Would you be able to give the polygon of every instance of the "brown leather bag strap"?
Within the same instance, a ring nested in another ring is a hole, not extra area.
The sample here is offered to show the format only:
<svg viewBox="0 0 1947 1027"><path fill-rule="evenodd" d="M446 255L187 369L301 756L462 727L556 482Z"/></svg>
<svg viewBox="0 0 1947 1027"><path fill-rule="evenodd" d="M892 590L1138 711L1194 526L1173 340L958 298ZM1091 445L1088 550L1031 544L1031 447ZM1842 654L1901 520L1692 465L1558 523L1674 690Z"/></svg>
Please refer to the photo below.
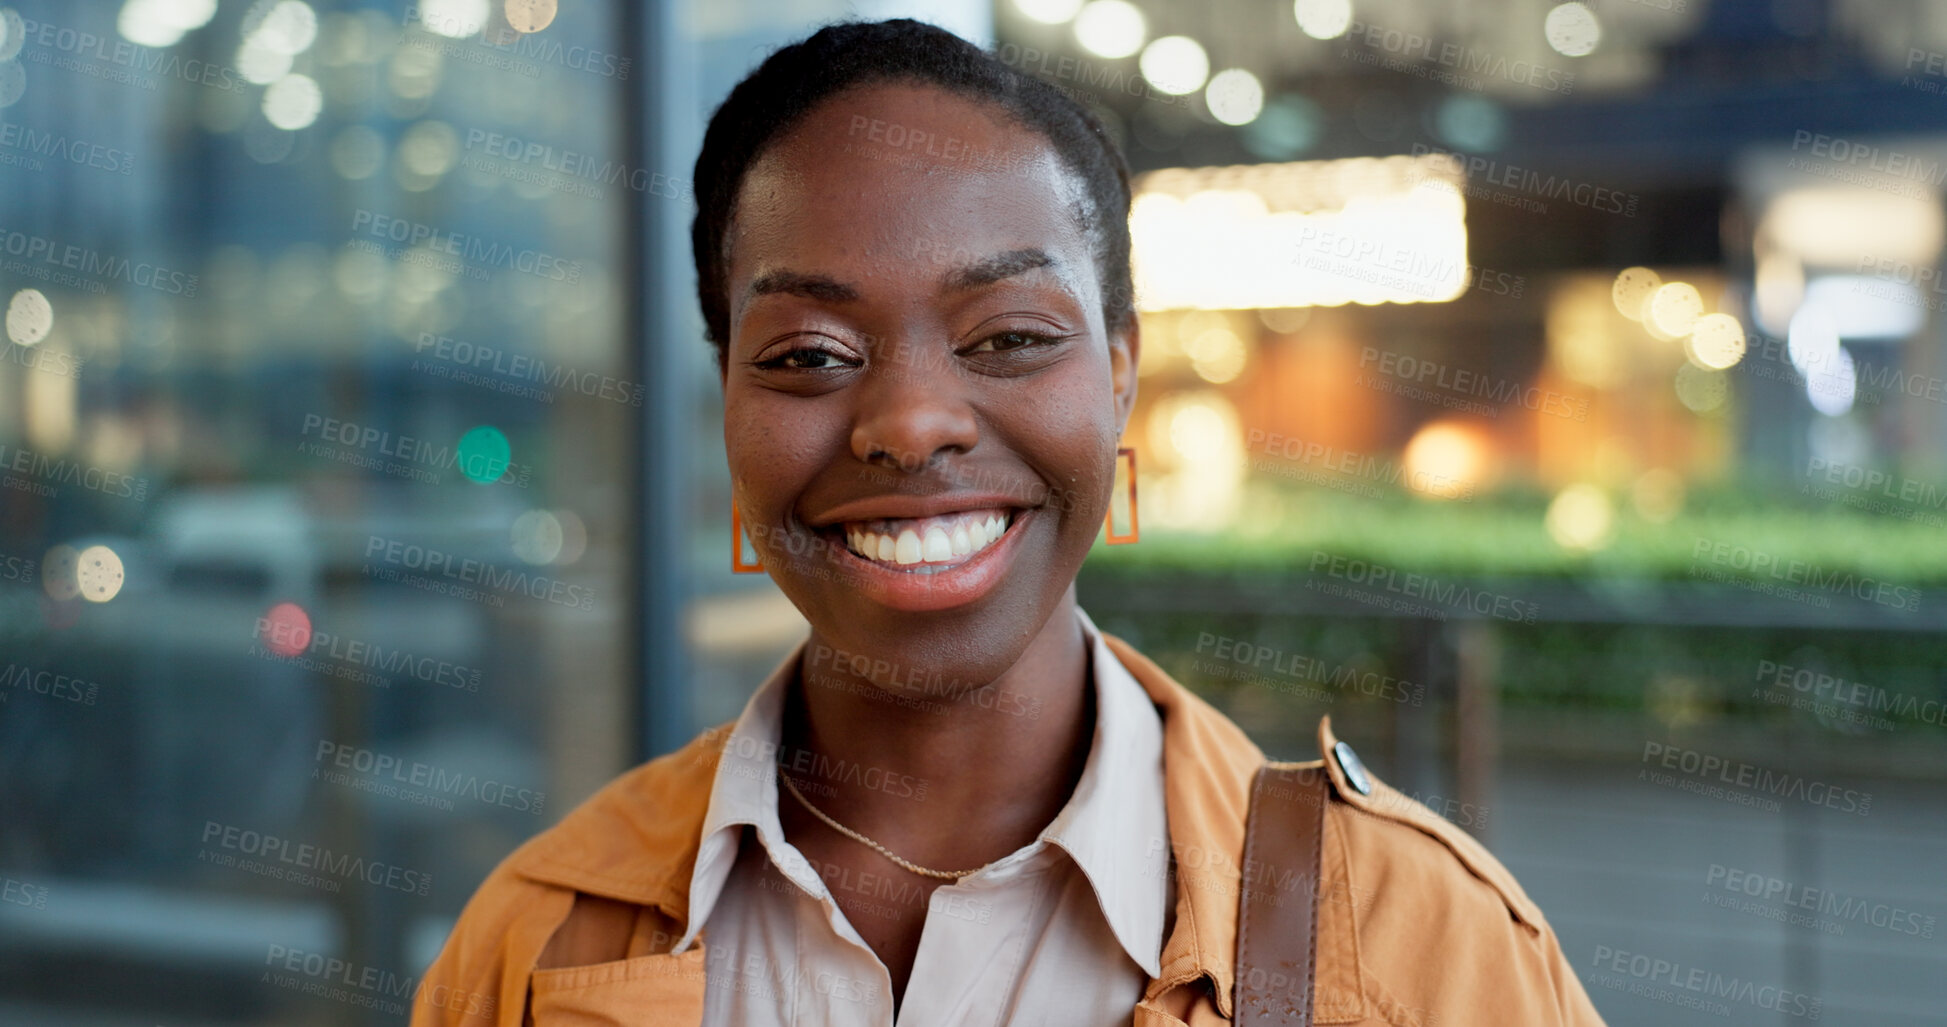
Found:
<svg viewBox="0 0 1947 1027"><path fill-rule="evenodd" d="M1310 1027L1315 975L1315 942L1324 812L1331 788L1324 768L1300 768L1267 763L1256 776L1247 824L1240 903L1233 1023L1241 1027Z"/></svg>

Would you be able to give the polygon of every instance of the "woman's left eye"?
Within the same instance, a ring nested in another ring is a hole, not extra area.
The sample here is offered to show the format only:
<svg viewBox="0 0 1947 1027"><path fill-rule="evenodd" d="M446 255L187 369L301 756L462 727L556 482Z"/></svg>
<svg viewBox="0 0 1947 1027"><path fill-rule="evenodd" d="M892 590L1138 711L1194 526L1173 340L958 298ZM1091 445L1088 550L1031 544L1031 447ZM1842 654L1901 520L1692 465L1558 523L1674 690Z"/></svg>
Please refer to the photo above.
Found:
<svg viewBox="0 0 1947 1027"><path fill-rule="evenodd" d="M1002 332L990 336L964 351L968 353L981 352L1005 352L1035 346L1051 345L1061 340L1053 336L1036 332L1015 330Z"/></svg>

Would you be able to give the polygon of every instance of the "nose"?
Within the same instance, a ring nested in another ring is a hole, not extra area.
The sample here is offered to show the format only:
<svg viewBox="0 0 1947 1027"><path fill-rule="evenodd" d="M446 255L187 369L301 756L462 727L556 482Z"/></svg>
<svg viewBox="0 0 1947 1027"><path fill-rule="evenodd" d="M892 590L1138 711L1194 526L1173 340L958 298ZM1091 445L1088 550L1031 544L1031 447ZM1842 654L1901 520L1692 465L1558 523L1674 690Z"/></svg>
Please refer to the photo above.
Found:
<svg viewBox="0 0 1947 1027"><path fill-rule="evenodd" d="M953 354L944 352L939 360L915 361L902 364L883 363L872 369L862 390L850 440L854 455L864 463L896 467L911 474L927 468L944 452L969 452L979 441L978 421L963 382L950 362ZM923 347L908 346L903 351L909 354Z"/></svg>

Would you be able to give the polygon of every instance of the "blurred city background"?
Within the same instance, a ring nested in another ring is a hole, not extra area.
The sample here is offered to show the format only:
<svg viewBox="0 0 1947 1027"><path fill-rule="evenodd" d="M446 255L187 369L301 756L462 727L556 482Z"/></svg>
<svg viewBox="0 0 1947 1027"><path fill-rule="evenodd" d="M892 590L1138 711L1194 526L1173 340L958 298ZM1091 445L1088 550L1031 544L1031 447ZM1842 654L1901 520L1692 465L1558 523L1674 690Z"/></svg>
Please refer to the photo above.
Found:
<svg viewBox="0 0 1947 1027"><path fill-rule="evenodd" d="M690 171L709 111L771 49L835 18L913 15L944 25L1069 92L1104 118L1139 175L1132 223L1143 326L1140 399L1125 442L1140 453L1140 544L1099 549L1082 573L1083 607L1241 723L1275 758L1310 759L1321 713L1379 774L1486 841L1548 914L1576 971L1610 1024L1942 1023L1947 888L1947 358L1940 315L1947 145L1947 6L1889 0L1131 0L839 4L833 0L9 0L0 21L0 893L0 1023L76 1025L397 1024L460 907L495 862L621 771L733 716L805 625L762 575L733 576L719 391L693 294Z"/></svg>

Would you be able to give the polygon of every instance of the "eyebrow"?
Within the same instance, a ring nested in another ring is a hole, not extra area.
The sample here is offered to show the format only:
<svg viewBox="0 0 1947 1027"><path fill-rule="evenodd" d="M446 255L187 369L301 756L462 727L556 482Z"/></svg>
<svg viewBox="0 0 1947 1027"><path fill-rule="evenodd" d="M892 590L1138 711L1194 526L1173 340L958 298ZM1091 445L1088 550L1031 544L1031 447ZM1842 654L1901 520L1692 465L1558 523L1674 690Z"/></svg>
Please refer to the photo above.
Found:
<svg viewBox="0 0 1947 1027"><path fill-rule="evenodd" d="M943 286L950 291L972 291L1038 268L1059 266L1059 261L1040 248L1025 248L1006 251L952 269L942 279ZM829 303L856 302L861 296L856 288L824 275L778 270L761 275L749 286L749 296L792 295Z"/></svg>
<svg viewBox="0 0 1947 1027"><path fill-rule="evenodd" d="M966 291L980 288L1035 269L1055 266L1058 262L1049 254L1039 248L1027 248L1007 251L954 269L945 276L944 283L949 290Z"/></svg>

